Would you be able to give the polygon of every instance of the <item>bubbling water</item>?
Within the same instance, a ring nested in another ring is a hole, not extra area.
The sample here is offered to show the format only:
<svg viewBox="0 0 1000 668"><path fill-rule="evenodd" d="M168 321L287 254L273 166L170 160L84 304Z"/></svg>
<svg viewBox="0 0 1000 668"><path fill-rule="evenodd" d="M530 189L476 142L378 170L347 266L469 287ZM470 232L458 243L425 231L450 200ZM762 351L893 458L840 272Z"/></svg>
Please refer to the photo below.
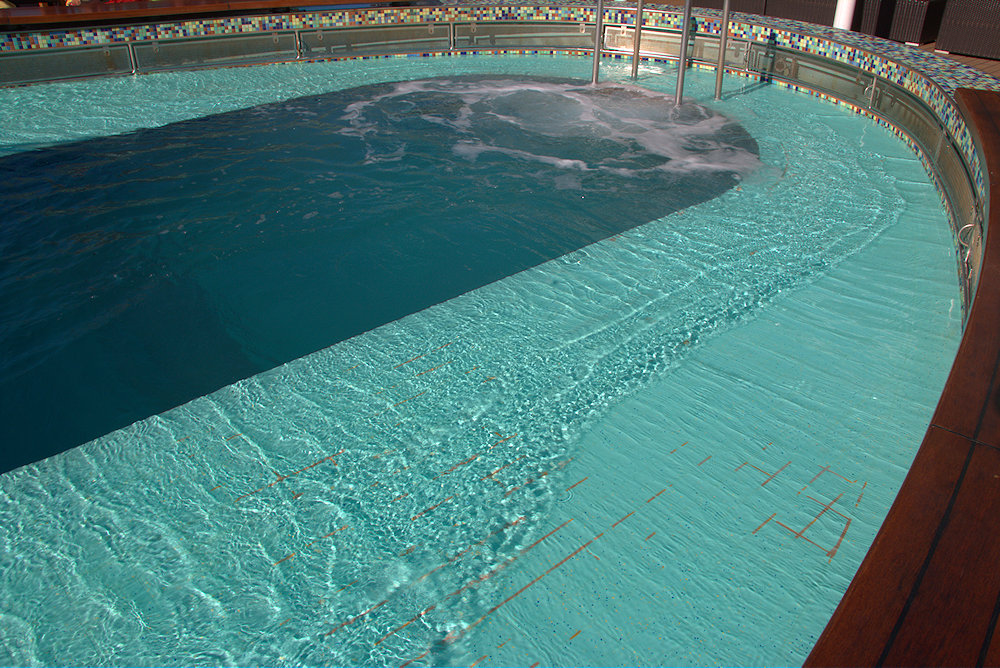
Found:
<svg viewBox="0 0 1000 668"><path fill-rule="evenodd" d="M448 80L406 82L393 85L389 91L349 105L343 118L349 125L342 134L385 139L388 120L388 136L395 135L394 124L415 114L428 123L438 124L458 135L452 147L456 154L473 161L485 153L498 153L528 163L586 172L610 173L623 178L644 176L657 171L678 172L713 172L743 176L761 167L753 140L732 121L694 102L676 108L666 96L640 87L617 84L586 86L565 82L509 80ZM406 151L391 150L392 159L401 159ZM377 141L370 142L370 155L377 154Z"/></svg>

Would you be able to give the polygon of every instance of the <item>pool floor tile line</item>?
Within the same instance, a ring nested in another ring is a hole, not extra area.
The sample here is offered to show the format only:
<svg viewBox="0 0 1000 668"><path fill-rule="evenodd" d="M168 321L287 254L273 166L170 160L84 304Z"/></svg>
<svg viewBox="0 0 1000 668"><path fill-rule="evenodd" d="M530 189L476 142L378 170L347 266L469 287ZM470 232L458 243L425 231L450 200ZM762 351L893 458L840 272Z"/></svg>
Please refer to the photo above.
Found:
<svg viewBox="0 0 1000 668"><path fill-rule="evenodd" d="M841 602L807 660L805 666L852 665L1000 665L1000 642L996 629L1000 615L1000 537L996 522L1000 515L1000 391L1000 241L988 234L980 281L963 340L931 424L907 476L879 532ZM990 177L990 193L1000 193L1000 93L963 89L955 97L973 128ZM1000 206L989 209L986 229L1000 230Z"/></svg>
<svg viewBox="0 0 1000 668"><path fill-rule="evenodd" d="M819 548L825 552L830 562L836 555L851 524L851 518L837 510L833 508L834 504L842 498L845 493L841 493L834 499L824 504L823 502L810 496L806 498L820 504L821 508L812 520L801 529L797 531L777 520L776 523L791 533L797 539L802 539L811 544ZM829 548L823 546L806 537L804 535L809 528L818 521L827 511L831 511L845 520L846 522L834 546Z"/></svg>

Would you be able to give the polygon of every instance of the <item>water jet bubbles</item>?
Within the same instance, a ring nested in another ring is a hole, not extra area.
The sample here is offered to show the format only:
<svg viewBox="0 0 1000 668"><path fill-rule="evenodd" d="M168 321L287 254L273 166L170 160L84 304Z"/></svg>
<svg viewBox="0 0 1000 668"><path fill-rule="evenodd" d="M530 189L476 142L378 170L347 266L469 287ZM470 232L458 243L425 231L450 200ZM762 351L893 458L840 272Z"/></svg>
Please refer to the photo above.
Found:
<svg viewBox="0 0 1000 668"><path fill-rule="evenodd" d="M755 143L733 123L705 107L691 103L674 109L661 94L622 84L581 87L574 81L551 79L509 79L467 78L404 82L390 88L382 87L368 100L348 104L342 119L349 123L340 133L358 136L366 142L367 155L395 156L391 144L405 139L392 139L400 124L435 136L439 140L450 141L455 154L474 163L486 154L492 161L534 163L561 171L552 179L556 188L575 188L586 184L564 178L566 171L599 171L630 179L668 166L672 170L707 170L741 175L758 168Z"/></svg>

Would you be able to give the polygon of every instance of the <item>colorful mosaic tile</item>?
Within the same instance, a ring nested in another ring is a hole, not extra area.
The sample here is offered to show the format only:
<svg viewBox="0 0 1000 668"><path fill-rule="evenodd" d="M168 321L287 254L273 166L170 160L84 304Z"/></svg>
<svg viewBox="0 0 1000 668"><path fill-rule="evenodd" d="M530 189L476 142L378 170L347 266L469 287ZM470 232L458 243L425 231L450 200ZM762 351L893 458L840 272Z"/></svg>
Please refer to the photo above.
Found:
<svg viewBox="0 0 1000 668"><path fill-rule="evenodd" d="M569 3L552 0L544 6L491 5L480 1L447 4L443 6L360 10L341 10L182 21L142 25L75 29L66 31L13 32L0 35L0 52L93 45L160 39L275 31L437 22L478 21L538 21L593 22L595 9L586 2ZM852 65L899 83L912 71L921 72L949 93L961 85L1000 90L1000 81L976 70L937 55L885 40L837 29L784 19L734 13L730 33L739 38L763 42L773 39L777 45L820 55ZM682 19L676 7L661 8L651 5L645 17L645 26L678 30ZM721 21L718 10L697 8L695 16L700 33L718 34ZM634 25L635 9L624 7L605 8L605 21L610 24Z"/></svg>

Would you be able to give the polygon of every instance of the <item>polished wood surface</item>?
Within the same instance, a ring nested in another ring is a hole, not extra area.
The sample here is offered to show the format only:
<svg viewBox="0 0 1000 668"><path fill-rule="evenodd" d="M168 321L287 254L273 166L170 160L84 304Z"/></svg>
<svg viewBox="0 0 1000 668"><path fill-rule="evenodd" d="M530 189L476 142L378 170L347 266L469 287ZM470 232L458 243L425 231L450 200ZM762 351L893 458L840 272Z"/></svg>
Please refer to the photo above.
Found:
<svg viewBox="0 0 1000 668"><path fill-rule="evenodd" d="M1000 78L1000 60L987 59L957 54L952 54L941 52L937 52L941 55L955 61L971 66L995 77ZM936 51L937 44L933 42L928 44L922 45L919 48L926 51Z"/></svg>
<svg viewBox="0 0 1000 668"><path fill-rule="evenodd" d="M848 590L806 662L806 666L858 666L899 665L971 666L1000 664L1000 634L995 634L1000 612L1000 234L987 234L980 282L958 353L930 426L888 516ZM1000 93L960 89L955 96L983 154L991 194L1000 197ZM1000 203L994 203L988 214L987 230L1000 230Z"/></svg>

